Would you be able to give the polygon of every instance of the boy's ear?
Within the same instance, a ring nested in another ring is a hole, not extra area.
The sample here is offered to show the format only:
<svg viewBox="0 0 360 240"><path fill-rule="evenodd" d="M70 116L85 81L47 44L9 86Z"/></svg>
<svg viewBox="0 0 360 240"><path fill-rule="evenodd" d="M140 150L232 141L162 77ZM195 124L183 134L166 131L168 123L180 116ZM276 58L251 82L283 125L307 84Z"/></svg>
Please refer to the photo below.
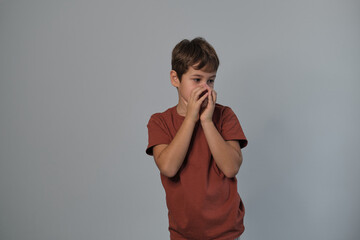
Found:
<svg viewBox="0 0 360 240"><path fill-rule="evenodd" d="M177 75L176 71L172 70L171 69L170 74L171 84L175 87L179 87L180 83L180 80Z"/></svg>

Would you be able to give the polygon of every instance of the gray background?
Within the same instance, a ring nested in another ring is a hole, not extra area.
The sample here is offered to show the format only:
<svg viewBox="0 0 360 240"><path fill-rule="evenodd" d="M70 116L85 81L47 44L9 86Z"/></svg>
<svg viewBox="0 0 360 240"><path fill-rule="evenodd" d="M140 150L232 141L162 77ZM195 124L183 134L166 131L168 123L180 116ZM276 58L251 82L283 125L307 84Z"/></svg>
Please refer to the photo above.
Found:
<svg viewBox="0 0 360 240"><path fill-rule="evenodd" d="M217 50L221 63L216 82L219 103L231 106L239 118L249 142L243 150L244 162L238 174L239 190L246 206L245 231L242 239L255 240L273 239L288 240L316 239L339 240L360 240L360 174L360 107L360 2L344 0L268 1L122 1L108 0L96 1L8 0L0 3L0 240L27 240L168 239L166 199L153 158L145 155L147 140L147 121L152 113L162 111L177 103L177 94L169 80L171 50L182 38L205 37Z"/></svg>

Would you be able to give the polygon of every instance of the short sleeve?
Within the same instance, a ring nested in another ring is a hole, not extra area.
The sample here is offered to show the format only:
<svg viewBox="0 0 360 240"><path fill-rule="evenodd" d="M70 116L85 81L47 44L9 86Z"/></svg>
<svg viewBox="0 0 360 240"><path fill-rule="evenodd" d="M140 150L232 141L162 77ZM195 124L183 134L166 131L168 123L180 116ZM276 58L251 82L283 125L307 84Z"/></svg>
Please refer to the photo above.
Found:
<svg viewBox="0 0 360 240"><path fill-rule="evenodd" d="M152 115L147 125L148 131L148 145L146 149L146 153L149 155L153 155L153 147L160 144L169 144L171 141L171 137L167 127L165 123L161 118L159 114L156 114Z"/></svg>
<svg viewBox="0 0 360 240"><path fill-rule="evenodd" d="M238 140L241 148L242 148L246 147L248 142L245 136L239 121L237 117L230 107L225 107L222 118L223 118L222 124L221 127L221 135L223 136L224 140Z"/></svg>

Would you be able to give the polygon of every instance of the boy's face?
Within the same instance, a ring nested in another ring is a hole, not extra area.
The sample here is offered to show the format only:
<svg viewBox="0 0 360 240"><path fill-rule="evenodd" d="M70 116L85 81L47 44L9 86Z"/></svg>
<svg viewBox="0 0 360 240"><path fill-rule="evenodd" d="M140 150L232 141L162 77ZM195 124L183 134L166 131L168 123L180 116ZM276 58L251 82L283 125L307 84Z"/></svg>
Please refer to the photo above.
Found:
<svg viewBox="0 0 360 240"><path fill-rule="evenodd" d="M182 75L181 81L178 80L177 82L172 81L173 85L178 88L179 98L180 101L184 101L186 105L190 96L191 92L196 88L202 85L203 85L208 89L206 90L210 90L214 89L214 83L216 76L216 71L214 72L206 72L202 70L197 70L190 66L187 72ZM201 107L205 107L207 104L208 99L205 99Z"/></svg>

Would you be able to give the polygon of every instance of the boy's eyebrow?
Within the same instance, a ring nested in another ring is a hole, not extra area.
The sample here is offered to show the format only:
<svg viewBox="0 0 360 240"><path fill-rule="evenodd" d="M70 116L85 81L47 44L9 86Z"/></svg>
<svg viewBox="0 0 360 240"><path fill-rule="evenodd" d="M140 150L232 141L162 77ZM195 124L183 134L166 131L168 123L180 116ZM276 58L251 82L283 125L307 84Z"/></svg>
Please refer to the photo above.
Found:
<svg viewBox="0 0 360 240"><path fill-rule="evenodd" d="M191 75L191 77L203 77L203 75L199 74L195 74ZM215 79L216 75L216 74L209 77L212 78L214 77Z"/></svg>

